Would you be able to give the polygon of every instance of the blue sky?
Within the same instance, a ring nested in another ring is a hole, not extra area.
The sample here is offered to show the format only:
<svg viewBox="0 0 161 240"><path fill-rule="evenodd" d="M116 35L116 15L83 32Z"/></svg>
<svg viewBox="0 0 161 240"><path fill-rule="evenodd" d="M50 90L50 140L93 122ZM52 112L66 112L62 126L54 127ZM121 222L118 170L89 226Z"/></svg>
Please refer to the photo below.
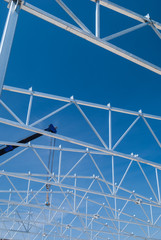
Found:
<svg viewBox="0 0 161 240"><path fill-rule="evenodd" d="M58 95L67 96L73 95L77 98L105 104L109 102L114 106L137 110L141 108L145 111L149 111L158 114L160 113L160 76L130 62L103 49L92 44L29 14L21 10L18 22L12 50L5 82L5 84L27 88L31 86L36 90L53 93ZM137 31L121 37L112 41L111 42L157 65L160 65L160 40L149 26ZM110 10L101 7L101 36L103 37L116 32L139 23L119 14L117 14ZM159 11L161 2L157 1L145 1L141 0L137 5L135 1L114 1L122 5L143 15L149 14L155 21L160 21L160 16ZM82 1L70 1L69 5L71 8L90 29L94 31L94 15L95 7L93 2L84 0ZM53 0L41 1L28 1L47 11L72 22L59 6ZM2 1L0 7L1 15L0 28L2 33L7 12L6 3Z"/></svg>
<svg viewBox="0 0 161 240"><path fill-rule="evenodd" d="M110 102L112 106L137 111L141 109L145 112L157 115L161 115L161 110L160 106L161 98L161 80L160 76L152 72L111 53L84 40L27 13L22 10L19 17L12 49L4 85L8 85L27 89L32 86L34 90L67 97L74 95L75 99L78 99L103 104L107 104ZM112 41L112 43L134 54L161 67L161 43L159 38L149 26L146 27ZM133 152L142 154L145 158L153 161L160 162L160 149L147 131L142 122L139 122L135 129L124 142L124 146L120 145L117 150L129 153ZM96 144L97 142L81 118L79 121L79 115L73 107L71 112L67 110L62 114L58 114L55 119L51 119L58 127L58 133L70 136L91 142ZM137 22L105 8L101 7L101 38L135 25ZM161 22L161 17L160 12L161 4L160 0L120 1L115 0L114 2L143 15L149 13L152 19ZM88 0L66 0L65 2L78 16L90 30L94 32L94 22L95 4ZM88 115L108 145L108 114L102 112L97 110L82 108ZM28 99L3 92L2 97L9 106L25 121ZM74 23L53 0L28 0L28 2L69 22ZM113 113L113 142L116 141L132 122L135 118L118 115L117 119ZM49 113L53 106L52 102L40 100L40 106L35 100L32 115L32 121ZM11 138L16 140L23 136L24 132L20 131L15 132L10 128L1 126L2 133L5 140L10 139L10 130L12 134ZM0 6L0 36L2 33L8 11L6 2L1 1ZM16 164L12 163L6 167L10 170L18 170L21 165L21 171L28 172L31 162L26 162L18 165L19 158ZM106 177L111 179L111 173L107 170L112 166L102 158L99 163L103 170ZM158 130L161 124L158 122L149 121L160 139L161 135ZM130 187L133 177L138 177L132 171L126 186ZM124 161L119 161L117 165L121 167L122 171L126 169L127 165ZM39 127L44 128L51 122L47 121ZM119 180L122 175L116 169L116 174ZM44 143L46 139L42 138L37 143ZM71 166L75 160L74 156L71 156ZM6 113L1 110L1 115L7 117ZM32 167L34 171L37 167L37 162ZM150 177L150 169L146 168L146 170ZM55 108L61 106L57 102ZM31 155L28 152L26 159ZM138 191L142 190L138 185ZM140 178L136 184L143 178ZM46 155L42 152L42 156ZM128 140L132 138L131 142Z"/></svg>
<svg viewBox="0 0 161 240"><path fill-rule="evenodd" d="M160 91L161 85L160 76L152 72L126 60L54 26L21 10L19 18L5 80L5 84L17 87L28 88L32 86L34 90L40 91L62 96L69 97L72 95L77 99L106 104L110 102L112 106L133 110L137 110L141 109L145 112L161 115L160 106L161 96ZM144 28L114 40L113 43L159 66L160 66L161 55L159 53L161 49L160 40L149 26ZM103 37L135 25L137 22L107 9L101 7L101 36ZM87 26L90 30L94 31L94 20L95 4L90 1L82 0L80 1L70 1L69 6ZM161 4L160 1L142 1L137 4L133 1L115 2L122 5L143 15L149 13L152 19L161 22L159 9ZM35 1L30 0L29 2L72 23L72 21L55 2L50 0L44 1ZM23 111L27 106L28 100L23 99L21 106L19 98L13 98L3 94L2 96L12 109L25 120L25 115ZM114 131L114 141L128 127L132 120L131 118L124 126L124 119L120 117L115 123ZM0 8L0 14L1 18L0 25L0 33L2 34L3 29L8 10L6 2L1 1ZM71 125L75 130L75 136L80 133L76 125L74 127L70 122L71 120L63 122L63 118L56 120L61 130L62 125L69 130ZM43 115L41 107L35 104L33 117L39 117ZM97 114L96 117L91 110L90 117L95 116L94 121L100 131L99 123L103 115ZM50 103L45 102L43 106L44 115L50 109ZM160 125L153 125L156 131ZM119 122L124 129L120 128ZM138 136L140 129L138 126ZM103 133L106 139L108 137ZM130 150L135 146L131 146ZM66 5L69 2L65 1Z"/></svg>

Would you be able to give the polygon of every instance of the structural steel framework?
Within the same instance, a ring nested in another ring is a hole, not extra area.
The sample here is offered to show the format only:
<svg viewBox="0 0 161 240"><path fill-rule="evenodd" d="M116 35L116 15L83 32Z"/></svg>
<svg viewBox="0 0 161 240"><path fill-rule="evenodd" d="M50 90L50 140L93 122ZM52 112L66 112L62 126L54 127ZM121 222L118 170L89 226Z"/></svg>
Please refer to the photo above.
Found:
<svg viewBox="0 0 161 240"><path fill-rule="evenodd" d="M4 86L4 90L10 92L19 93L23 95L30 96L26 120L26 125L1 99L0 103L11 115L15 120L0 118L0 123L19 129L25 130L29 133L38 133L43 135L50 139L57 139L61 145L55 146L48 144L32 143L23 144L12 141L1 141L0 144L4 146L19 146L19 150L7 157L3 157L0 164L1 169L7 168L9 163L16 161L18 165L23 160L35 155L34 161L38 160L37 164L39 170L43 166L42 173L30 171L31 172L11 172L0 170L1 184L7 180L9 190L1 190L1 223L0 225L2 238L17 239L54 239L154 239L160 239L161 223L161 200L160 191L161 165L152 161L147 160L140 157L136 154L130 154L116 151L116 149L135 127L139 121L143 121L147 129L160 148L161 144L149 123L150 120L161 121L161 117L142 113L142 111L136 112L92 103L76 100L72 97L66 98L34 91L6 86ZM56 116L72 106L78 111L99 141L98 146L93 144L69 137L44 131L37 126L50 119L56 120ZM108 146L94 126L83 109L82 107L98 109L107 113L109 117L109 137ZM55 102L59 101L63 103L61 107L55 109L48 114L31 123L31 115L33 101L35 98L42 99L49 99ZM131 124L119 138L116 142L112 144L112 116L115 112L118 114L123 114L134 118ZM54 163L54 170L52 173L46 162L46 157L49 150L54 150L57 159ZM137 172L143 179L138 182L134 173L129 189L125 187L129 180L129 173L131 170ZM107 162L112 164L105 171L99 166L102 158L104 163ZM85 167L88 163L94 174L89 175L90 170L86 172ZM119 168L120 173L119 182L116 183L116 174ZM45 204L47 193L50 199L50 205ZM120 169L120 162L126 164L126 168ZM46 154L42 155L41 150L44 150ZM46 185L50 186L50 189L46 189ZM141 190L136 186L141 185ZM45 139L45 143L49 142Z"/></svg>
<svg viewBox="0 0 161 240"><path fill-rule="evenodd" d="M7 66L15 30L19 12L21 9L30 13L114 53L148 69L156 73L161 74L160 68L115 46L107 41L147 25L153 29L160 39L161 24L150 19L149 15L143 16L121 7L106 0L96 1L96 31L94 35L61 0L55 0L80 27L74 26L23 1L17 1L11 0L9 4L9 11L0 46L0 93L3 88L4 94L18 94L29 99L28 107L25 121L19 117L1 97L0 101L1 107L8 112L8 118L0 117L1 126L6 126L16 131L21 135L37 133L43 135L43 140L31 142L24 144L11 139L10 141L0 140L1 146L19 146L16 150L1 157L0 166L0 184L6 188L1 187L0 194L0 239L75 239L84 240L115 239L119 240L132 239L144 239L159 240L161 235L161 197L160 192L161 170L161 164L151 160L141 157L137 154L117 150L138 123L142 121L158 147L161 148L161 143L153 129L151 121L160 122L161 117L144 113L140 109L138 112L111 107L111 104L103 105L77 100L73 97L67 98L34 91L30 88L29 90L7 86L3 85ZM76 139L70 130L63 134L56 134L42 130L42 126L50 119L52 122L56 121L57 115L73 107L80 115L96 139L95 145L89 137L87 142L77 135ZM100 38L100 5L108 8L141 22L140 24L105 38ZM113 141L112 127L114 114L120 114L133 119L131 123L117 141ZM108 115L108 128L106 141L102 131L96 129L92 117L88 117L88 112L92 109ZM53 110L36 120L32 113L34 99L38 101L42 100L52 101ZM22 167L22 162L27 165L26 161L36 163L36 168L33 163L29 172L16 171L7 171L13 167L14 160ZM51 157L54 155L54 171L47 164L46 157L50 150ZM53 139L57 140L57 144L53 146Z"/></svg>

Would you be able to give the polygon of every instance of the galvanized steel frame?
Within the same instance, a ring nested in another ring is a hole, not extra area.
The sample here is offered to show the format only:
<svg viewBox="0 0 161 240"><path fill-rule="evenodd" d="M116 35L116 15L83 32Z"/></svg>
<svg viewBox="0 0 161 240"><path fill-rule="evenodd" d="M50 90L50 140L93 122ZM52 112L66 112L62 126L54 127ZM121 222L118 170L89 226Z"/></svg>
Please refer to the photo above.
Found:
<svg viewBox="0 0 161 240"><path fill-rule="evenodd" d="M109 104L103 105L73 99L75 97L67 98L33 91L31 87L29 90L3 85L9 57L19 12L22 9L30 13L93 43L150 70L156 73L161 74L160 68L117 47L106 41L148 25L154 30L156 34L160 37L161 24L151 20L147 15L145 17L105 0L96 1L96 29L94 35L79 18L66 6L62 0L56 0L57 2L81 28L79 28L65 21L39 9L26 2L13 0L9 4L9 12L4 31L0 47L0 61L2 68L0 72L0 94L3 87L3 91L19 93L30 97L25 124L13 110L1 99L0 104L14 117L15 121L8 119L0 118L0 123L30 132L39 133L50 138L58 139L62 141L62 145L58 147L34 144L21 144L16 142L0 141L0 144L7 145L20 146L22 149L11 157L6 159L0 163L0 167L11 161L29 149L32 149L36 157L44 168L48 173L44 174L30 173L17 173L0 170L0 177L7 179L11 186L12 190L1 190L0 194L7 194L9 198L2 198L0 201L2 211L0 223L1 234L0 237L14 239L79 239L151 239L156 240L161 229L161 225L158 223L161 217L161 211L160 180L159 176L161 169L161 165L157 163L144 159L135 154L126 154L121 152L117 152L115 149L122 141L139 120L143 120L148 130L161 149L161 143L148 122L148 118L156 121L160 121L161 117L144 113L140 110L137 112L113 107ZM99 139L101 146L96 145L61 135L49 133L35 126L39 123L44 121L57 113L62 111L72 105L75 106L95 135ZM104 38L100 39L100 5L108 8L141 22L139 25ZM134 162L136 162L144 177L154 199L149 198L134 191L122 187L122 184L126 178L128 172ZM109 146L103 139L100 134L84 112L81 106L104 110L109 113ZM32 102L35 97L60 101L66 104L34 122L30 124L30 118L32 107ZM114 145L112 142L112 112L121 113L128 115L132 115L136 117L124 133ZM59 156L58 173L51 173L38 152L38 149L54 150L59 152ZM88 155L100 176L84 176L71 173ZM61 175L62 159L62 152L71 152L83 154L65 175ZM111 167L112 177L111 181L107 181L103 175L101 170L97 164L94 156L111 156L112 168ZM119 184L115 184L115 156L130 162L123 174ZM58 189L50 192L50 207L46 206L42 201L38 201L37 196L46 194L48 190L43 190L47 184ZM148 166L155 170L155 183L157 187L157 192L145 171L144 166ZM129 204L133 204L133 208L140 209L146 219L137 217L126 210L126 208ZM19 190L13 179L24 179L27 183L27 190ZM64 197L59 206L54 205L52 198L60 194ZM136 226L140 229L141 233L125 231L130 226ZM78 183L82 179L91 181L89 185L83 188ZM36 190L32 190L29 185L33 182L39 183L42 186ZM63 142L71 143L77 146L77 148L69 147L63 147ZM95 181L99 185L99 191L91 188ZM117 204L118 201L122 201L123 205L122 209L118 209ZM65 183L66 179L74 179L74 184ZM66 222L65 214L71 216L72 220ZM93 204L96 210L93 214L89 207ZM61 214L60 223L56 219L57 214ZM157 218L153 213L157 207ZM99 201L99 197L104 198L104 202ZM25 217L21 207L26 210ZM150 209L150 218L146 206ZM65 202L67 204L66 208L62 207ZM84 209L81 208L83 203ZM16 200L12 200L13 196ZM103 209L104 213L100 213Z"/></svg>

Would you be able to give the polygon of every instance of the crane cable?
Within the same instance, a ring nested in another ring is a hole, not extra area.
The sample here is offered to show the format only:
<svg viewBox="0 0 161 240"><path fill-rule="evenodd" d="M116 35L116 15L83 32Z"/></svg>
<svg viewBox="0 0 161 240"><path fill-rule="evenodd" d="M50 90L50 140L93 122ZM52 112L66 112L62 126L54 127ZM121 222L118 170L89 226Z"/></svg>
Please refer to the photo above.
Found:
<svg viewBox="0 0 161 240"><path fill-rule="evenodd" d="M51 138L50 142L50 146L54 148L53 149L51 148L50 150L48 162L48 168L52 174L53 170L53 166L54 160L55 150L54 150L56 142L56 139ZM49 196L50 184L46 184L46 193L47 191L46 196L46 200L45 204L46 206L50 206ZM47 182L48 180L48 176L47 177ZM48 172L46 173L48 174Z"/></svg>

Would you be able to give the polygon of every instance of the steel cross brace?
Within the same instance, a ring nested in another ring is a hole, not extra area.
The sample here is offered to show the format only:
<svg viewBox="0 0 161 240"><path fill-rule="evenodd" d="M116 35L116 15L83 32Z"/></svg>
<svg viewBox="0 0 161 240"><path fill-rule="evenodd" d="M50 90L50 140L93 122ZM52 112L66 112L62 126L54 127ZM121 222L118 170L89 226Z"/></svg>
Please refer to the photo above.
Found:
<svg viewBox="0 0 161 240"><path fill-rule="evenodd" d="M161 75L161 68L157 66L130 53L120 48L119 48L112 44L104 40L99 38L99 34L98 33L95 37L92 33L82 30L82 29L75 26L40 9L26 2L21 2L21 9L34 15L61 28L90 42L111 52L139 65L152 71L160 75ZM117 6L117 8L112 2L110 6L115 6L110 8L112 9L137 20L142 22L146 22L147 18L140 15L132 12L128 10L125 11L125 9ZM109 5L109 2L104 0L102 0L98 3L107 6L107 2ZM159 29L161 29L161 24L157 23L153 21L154 26L158 28ZM0 87L2 88L3 82L4 81L0 81L2 82ZM4 0L8 2L10 1L8 0ZM5 76L5 70L4 72L3 76L4 74ZM11 46L11 41L10 44Z"/></svg>

